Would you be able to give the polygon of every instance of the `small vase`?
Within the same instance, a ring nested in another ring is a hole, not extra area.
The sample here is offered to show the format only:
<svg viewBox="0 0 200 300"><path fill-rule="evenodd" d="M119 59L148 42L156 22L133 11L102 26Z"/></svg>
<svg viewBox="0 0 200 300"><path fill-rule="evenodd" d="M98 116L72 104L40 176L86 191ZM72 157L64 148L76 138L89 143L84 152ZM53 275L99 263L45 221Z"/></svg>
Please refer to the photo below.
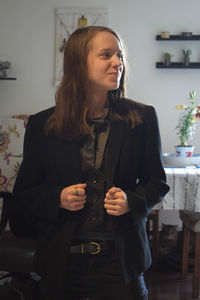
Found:
<svg viewBox="0 0 200 300"><path fill-rule="evenodd" d="M185 66L189 66L190 64L190 57L185 57L184 60L184 64Z"/></svg>
<svg viewBox="0 0 200 300"><path fill-rule="evenodd" d="M171 58L169 57L165 57L164 62L165 67L166 66L170 66L171 62Z"/></svg>
<svg viewBox="0 0 200 300"><path fill-rule="evenodd" d="M192 157L194 149L194 146L175 146L176 152L176 156L183 157Z"/></svg>

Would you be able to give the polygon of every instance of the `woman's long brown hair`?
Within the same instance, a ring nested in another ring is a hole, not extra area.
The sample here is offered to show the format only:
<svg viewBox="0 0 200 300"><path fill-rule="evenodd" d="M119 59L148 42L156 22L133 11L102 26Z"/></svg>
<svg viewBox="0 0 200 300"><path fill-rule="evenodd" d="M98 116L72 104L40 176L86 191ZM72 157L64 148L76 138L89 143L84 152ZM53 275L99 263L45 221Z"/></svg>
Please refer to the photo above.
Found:
<svg viewBox="0 0 200 300"><path fill-rule="evenodd" d="M88 54L91 48L92 40L97 33L105 31L114 35L120 41L118 35L112 30L106 27L100 26L90 26L78 29L72 33L66 44L64 53L63 76L60 84L55 95L56 105L54 112L47 121L45 130L47 135L53 134L59 138L71 141L74 140L79 140L85 135L91 133L91 129L87 122L87 114L90 103L88 97L89 82L88 81L88 71L87 60ZM116 90L109 92L109 97L113 103L124 96L125 96L125 66L124 66L119 88Z"/></svg>

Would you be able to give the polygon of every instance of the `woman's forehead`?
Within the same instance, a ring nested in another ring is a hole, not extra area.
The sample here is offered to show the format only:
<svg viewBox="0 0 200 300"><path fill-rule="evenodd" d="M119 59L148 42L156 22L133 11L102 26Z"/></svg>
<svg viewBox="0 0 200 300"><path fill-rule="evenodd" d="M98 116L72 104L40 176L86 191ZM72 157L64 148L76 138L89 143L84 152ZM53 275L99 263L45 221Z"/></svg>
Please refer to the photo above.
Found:
<svg viewBox="0 0 200 300"><path fill-rule="evenodd" d="M109 32L103 31L102 32L98 32L93 38L91 41L91 47L93 50L100 51L103 49L114 49L122 51L122 48L120 42L117 37L113 34Z"/></svg>

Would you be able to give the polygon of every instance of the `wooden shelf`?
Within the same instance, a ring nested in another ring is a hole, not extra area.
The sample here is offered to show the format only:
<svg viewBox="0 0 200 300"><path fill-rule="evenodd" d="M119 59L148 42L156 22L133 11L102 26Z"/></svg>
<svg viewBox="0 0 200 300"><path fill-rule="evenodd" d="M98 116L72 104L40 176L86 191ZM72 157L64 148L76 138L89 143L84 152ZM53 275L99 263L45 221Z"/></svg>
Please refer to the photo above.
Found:
<svg viewBox="0 0 200 300"><path fill-rule="evenodd" d="M156 62L156 68L169 69L200 69L200 62L192 62L187 66L182 62L170 62L172 63L168 66L167 66L162 62ZM168 38L162 38L161 35L156 35L156 40L159 41L200 41L200 35L197 35L185 36L182 34L178 34L180 35L170 35L170 37Z"/></svg>
<svg viewBox="0 0 200 300"><path fill-rule="evenodd" d="M16 80L16 78L12 77L0 77L0 80Z"/></svg>
<svg viewBox="0 0 200 300"><path fill-rule="evenodd" d="M194 35L187 37L188 36L178 35L170 35L170 37L168 38L162 38L161 35L156 35L156 40L161 41L197 41L199 40L200 42L200 35Z"/></svg>
<svg viewBox="0 0 200 300"><path fill-rule="evenodd" d="M156 64L156 68L171 69L176 69L174 68L181 69L199 69L200 67L200 62L194 62L189 64L189 66L185 66L184 63L180 62L173 62L168 66L167 66L162 62L157 62Z"/></svg>

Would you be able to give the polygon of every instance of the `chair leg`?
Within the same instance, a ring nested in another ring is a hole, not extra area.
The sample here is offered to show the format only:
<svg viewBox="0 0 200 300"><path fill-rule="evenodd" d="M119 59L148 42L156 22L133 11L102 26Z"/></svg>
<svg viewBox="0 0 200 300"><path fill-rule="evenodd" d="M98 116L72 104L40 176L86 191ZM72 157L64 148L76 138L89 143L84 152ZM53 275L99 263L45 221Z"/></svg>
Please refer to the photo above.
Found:
<svg viewBox="0 0 200 300"><path fill-rule="evenodd" d="M186 278L188 269L188 263L189 249L190 233L184 225L183 223L182 236L182 255L181 268L180 277L183 278L181 279Z"/></svg>
<svg viewBox="0 0 200 300"><path fill-rule="evenodd" d="M194 253L194 263L193 280L193 286L192 297L195 298L199 297L200 283L200 232L195 232L195 237L194 248L195 246Z"/></svg>
<svg viewBox="0 0 200 300"><path fill-rule="evenodd" d="M155 270L157 268L157 264L159 251L159 210L154 210L148 217L147 223L146 226L147 236L148 234L149 239L151 239L151 243L152 259L152 264L151 269ZM151 227L152 224L152 228ZM152 229L152 231L150 230Z"/></svg>
<svg viewBox="0 0 200 300"><path fill-rule="evenodd" d="M152 255L153 253L153 269L156 269L157 267L158 258L159 252L159 215L160 214L156 213L156 217L154 218L153 227L153 236L152 241L153 243L152 248L154 249Z"/></svg>

